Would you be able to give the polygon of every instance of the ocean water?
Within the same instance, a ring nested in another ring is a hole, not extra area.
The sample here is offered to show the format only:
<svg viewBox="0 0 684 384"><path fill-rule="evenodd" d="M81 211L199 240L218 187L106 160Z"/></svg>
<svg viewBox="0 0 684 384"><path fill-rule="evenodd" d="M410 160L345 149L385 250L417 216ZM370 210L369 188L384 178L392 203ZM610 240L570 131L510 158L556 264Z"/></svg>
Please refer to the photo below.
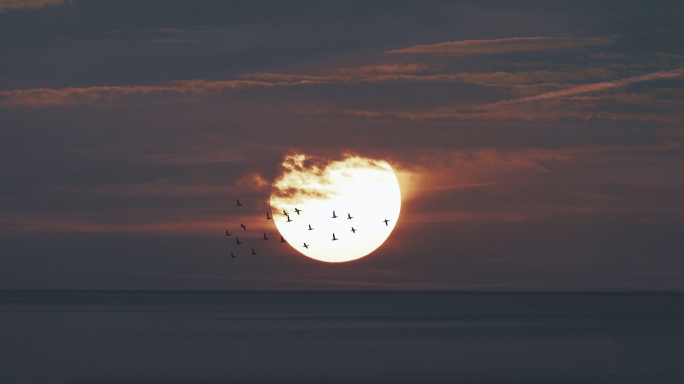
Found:
<svg viewBox="0 0 684 384"><path fill-rule="evenodd" d="M0 292L0 383L365 383L466 383L479 384L512 383L684 383L684 294L594 294L405 292L391 293L271 292Z"/></svg>

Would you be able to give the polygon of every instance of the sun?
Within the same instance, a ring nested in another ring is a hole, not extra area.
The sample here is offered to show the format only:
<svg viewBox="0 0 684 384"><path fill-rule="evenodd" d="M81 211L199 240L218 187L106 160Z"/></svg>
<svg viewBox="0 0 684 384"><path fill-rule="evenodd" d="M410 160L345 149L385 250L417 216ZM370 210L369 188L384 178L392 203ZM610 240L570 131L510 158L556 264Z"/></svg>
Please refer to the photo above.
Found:
<svg viewBox="0 0 684 384"><path fill-rule="evenodd" d="M355 156L349 156L339 161L329 161L302 154L294 154L286 157L282 165L281 173L274 181L270 199L274 222L281 235L298 251L306 256L321 261L334 263L355 260L368 255L384 243L396 225L401 210L401 190L396 176L388 162Z"/></svg>

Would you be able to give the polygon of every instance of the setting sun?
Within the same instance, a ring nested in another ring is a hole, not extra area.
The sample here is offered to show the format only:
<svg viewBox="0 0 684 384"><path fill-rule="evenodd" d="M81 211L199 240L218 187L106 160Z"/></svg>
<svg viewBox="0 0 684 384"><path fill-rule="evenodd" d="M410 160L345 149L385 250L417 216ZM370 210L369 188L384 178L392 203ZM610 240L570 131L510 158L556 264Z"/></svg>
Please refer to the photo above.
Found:
<svg viewBox="0 0 684 384"><path fill-rule="evenodd" d="M313 259L328 262L344 262L358 259L369 254L382 245L392 232L399 216L401 205L401 195L398 180L388 162L365 158L348 156L344 160L327 162L301 154L288 156L284 161L281 174L274 183L270 200L275 223L279 231L296 250Z"/></svg>

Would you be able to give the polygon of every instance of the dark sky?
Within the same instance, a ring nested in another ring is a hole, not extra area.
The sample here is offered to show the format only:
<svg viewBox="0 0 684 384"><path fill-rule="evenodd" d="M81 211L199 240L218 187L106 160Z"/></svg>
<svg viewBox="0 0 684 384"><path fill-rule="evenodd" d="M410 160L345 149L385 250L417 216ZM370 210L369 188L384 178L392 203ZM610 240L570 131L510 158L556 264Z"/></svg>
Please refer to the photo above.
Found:
<svg viewBox="0 0 684 384"><path fill-rule="evenodd" d="M492 1L488 2L406 1L120 1L0 0L0 289L278 289L635 290L684 290L684 3L649 1ZM258 257L229 259L232 243L221 235L239 221L260 220L268 207L269 185L285 155L297 152L335 160L350 153L388 161L402 175L403 211L394 233L380 249L361 260L342 264L321 264L275 242L264 246ZM233 205L237 197L245 204L239 213Z"/></svg>

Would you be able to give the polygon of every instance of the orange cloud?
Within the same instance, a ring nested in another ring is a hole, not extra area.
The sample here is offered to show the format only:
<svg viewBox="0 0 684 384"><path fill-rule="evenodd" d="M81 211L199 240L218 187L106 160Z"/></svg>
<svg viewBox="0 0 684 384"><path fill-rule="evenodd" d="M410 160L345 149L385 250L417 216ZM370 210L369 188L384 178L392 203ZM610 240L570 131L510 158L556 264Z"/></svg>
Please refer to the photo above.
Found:
<svg viewBox="0 0 684 384"><path fill-rule="evenodd" d="M487 54L501 54L526 51L551 51L578 48L588 46L600 46L609 45L612 41L611 39L601 38L565 38L543 37L533 37L521 38L518 37L514 38L489 40L468 40L442 43L431 45L421 45L395 50L387 51L383 54L429 54L445 56L465 56Z"/></svg>
<svg viewBox="0 0 684 384"><path fill-rule="evenodd" d="M137 222L137 220L129 222L111 222L107 223L81 218L70 218L65 215L60 217L8 214L0 216L0 226L4 233L23 234L30 234L34 236L51 233L165 233L189 236L214 236L221 235L229 223L243 223L251 230L256 230L256 232L241 234L240 238L258 238L262 236L259 232L275 230L273 225L252 216L218 216L202 217L195 219ZM238 224L232 224L233 228Z"/></svg>
<svg viewBox="0 0 684 384"><path fill-rule="evenodd" d="M243 80L221 81L210 82L202 80L192 80L188 81L177 81L168 86L98 86L83 88L72 87L60 89L53 89L45 88L21 90L0 90L0 106L62 106L93 103L99 101L112 101L129 95L157 93L195 95L232 89L259 88L268 88L280 85L291 85L266 82Z"/></svg>
<svg viewBox="0 0 684 384"><path fill-rule="evenodd" d="M41 8L50 5L60 5L65 3L65 0L0 0L0 12L3 12L8 9L37 8Z"/></svg>
<svg viewBox="0 0 684 384"><path fill-rule="evenodd" d="M446 66L441 63L434 64L430 63L411 63L413 64L395 63L391 64L383 63L381 64L376 64L357 67L344 68L340 68L338 72L345 74L384 74L407 73L418 73L444 70Z"/></svg>
<svg viewBox="0 0 684 384"><path fill-rule="evenodd" d="M490 86L510 86L524 84L551 83L577 81L586 81L590 79L609 79L618 76L615 72L600 68L588 68L571 71L557 72L550 71L508 72L476 73L466 73L423 75L395 74L391 73L366 73L356 72L349 74L325 75L290 74L264 73L251 73L240 76L241 78L268 82L286 82L291 83L300 82L304 84L351 83L381 83L416 82L469 83ZM561 84L552 84L560 88Z"/></svg>
<svg viewBox="0 0 684 384"><path fill-rule="evenodd" d="M245 175L236 181L236 185L240 187L246 187L252 189L259 190L272 184L265 179L258 173L254 172L255 173L250 173Z"/></svg>

